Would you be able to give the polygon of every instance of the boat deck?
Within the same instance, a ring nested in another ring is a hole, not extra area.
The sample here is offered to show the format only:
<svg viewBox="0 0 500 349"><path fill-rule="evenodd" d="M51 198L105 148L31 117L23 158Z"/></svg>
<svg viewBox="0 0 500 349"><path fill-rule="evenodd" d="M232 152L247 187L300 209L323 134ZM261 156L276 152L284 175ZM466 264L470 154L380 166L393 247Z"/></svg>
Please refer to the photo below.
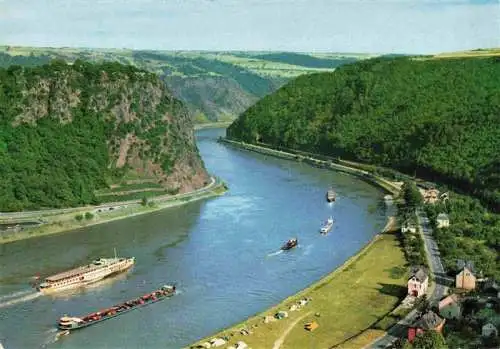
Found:
<svg viewBox="0 0 500 349"><path fill-rule="evenodd" d="M45 279L49 282L54 282L70 277L75 276L79 274L86 273L106 267L106 266L117 262L125 258L111 258L107 259L108 263L99 265L94 264L90 264L82 266L66 271L56 274L50 276Z"/></svg>

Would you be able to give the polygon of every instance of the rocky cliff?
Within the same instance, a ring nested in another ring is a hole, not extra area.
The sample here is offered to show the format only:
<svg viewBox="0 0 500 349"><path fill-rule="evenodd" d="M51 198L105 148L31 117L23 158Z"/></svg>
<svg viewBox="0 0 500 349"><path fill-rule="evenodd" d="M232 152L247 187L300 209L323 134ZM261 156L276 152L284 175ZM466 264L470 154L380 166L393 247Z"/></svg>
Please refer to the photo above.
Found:
<svg viewBox="0 0 500 349"><path fill-rule="evenodd" d="M208 182L208 176L195 144L192 121L184 105L172 96L161 80L151 73L117 63L93 64L77 61L71 65L56 61L51 64L33 68L12 67L0 71L0 210L16 210L31 208L72 206L99 202L94 192L126 178L139 183L143 180L158 183L171 192L184 192L201 187Z"/></svg>

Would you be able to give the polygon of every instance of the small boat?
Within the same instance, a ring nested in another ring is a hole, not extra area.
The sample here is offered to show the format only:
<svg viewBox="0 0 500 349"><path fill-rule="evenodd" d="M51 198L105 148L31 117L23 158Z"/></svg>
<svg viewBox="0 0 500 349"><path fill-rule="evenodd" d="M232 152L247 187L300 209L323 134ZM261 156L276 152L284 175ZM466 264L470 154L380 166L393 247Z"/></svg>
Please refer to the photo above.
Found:
<svg viewBox="0 0 500 349"><path fill-rule="evenodd" d="M322 234L326 234L332 229L334 222L333 216L332 218L331 215L322 227L321 226L320 233Z"/></svg>
<svg viewBox="0 0 500 349"><path fill-rule="evenodd" d="M289 250L297 246L298 245L298 241L297 238L293 238L289 240L281 247L281 250Z"/></svg>
<svg viewBox="0 0 500 349"><path fill-rule="evenodd" d="M326 198L327 202L334 202L336 199L336 195L335 191L331 188L327 191Z"/></svg>
<svg viewBox="0 0 500 349"><path fill-rule="evenodd" d="M175 286L169 285L165 285L159 289L140 297L111 307L97 312L91 313L82 317L78 317L64 316L59 319L58 324L58 328L63 331L67 331L79 329L85 327L107 320L125 313L165 299L175 294L176 290Z"/></svg>

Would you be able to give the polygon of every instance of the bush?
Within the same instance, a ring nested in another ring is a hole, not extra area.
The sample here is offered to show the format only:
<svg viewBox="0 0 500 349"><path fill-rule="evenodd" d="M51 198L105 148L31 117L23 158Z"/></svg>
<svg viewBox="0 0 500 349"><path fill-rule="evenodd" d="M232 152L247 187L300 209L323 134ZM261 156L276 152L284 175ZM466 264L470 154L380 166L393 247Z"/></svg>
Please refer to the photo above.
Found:
<svg viewBox="0 0 500 349"><path fill-rule="evenodd" d="M91 212L86 212L85 215L85 219L87 220L91 220L94 216Z"/></svg>

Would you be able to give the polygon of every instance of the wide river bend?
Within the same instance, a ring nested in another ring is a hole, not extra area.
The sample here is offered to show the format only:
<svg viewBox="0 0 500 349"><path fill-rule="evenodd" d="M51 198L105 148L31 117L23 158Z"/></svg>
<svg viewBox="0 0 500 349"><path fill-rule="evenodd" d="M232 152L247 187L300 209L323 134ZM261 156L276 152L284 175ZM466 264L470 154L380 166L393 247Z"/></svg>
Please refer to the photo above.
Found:
<svg viewBox="0 0 500 349"><path fill-rule="evenodd" d="M349 175L311 167L307 165L235 149L215 141L226 132L222 129L206 129L197 132L198 145L208 170L228 183L229 191L223 196L157 212L65 233L20 241L0 245L0 341L6 349L53 348L179 348L220 329L241 321L306 287L337 267L369 241L384 225L386 217L382 191L369 184ZM29 287L30 278L37 274L46 275L84 264L100 256L112 256L115 247L119 255L136 257L136 266L127 273L82 290L58 296L34 296ZM54 341L56 320L64 314L81 315L139 296L168 282L176 282L181 292L172 298L82 330ZM318 233L320 225L330 214L335 216L334 230L326 237ZM299 247L286 253L274 254L286 240L294 236L299 239ZM325 202L325 192L332 184L338 193L338 199L333 205Z"/></svg>

